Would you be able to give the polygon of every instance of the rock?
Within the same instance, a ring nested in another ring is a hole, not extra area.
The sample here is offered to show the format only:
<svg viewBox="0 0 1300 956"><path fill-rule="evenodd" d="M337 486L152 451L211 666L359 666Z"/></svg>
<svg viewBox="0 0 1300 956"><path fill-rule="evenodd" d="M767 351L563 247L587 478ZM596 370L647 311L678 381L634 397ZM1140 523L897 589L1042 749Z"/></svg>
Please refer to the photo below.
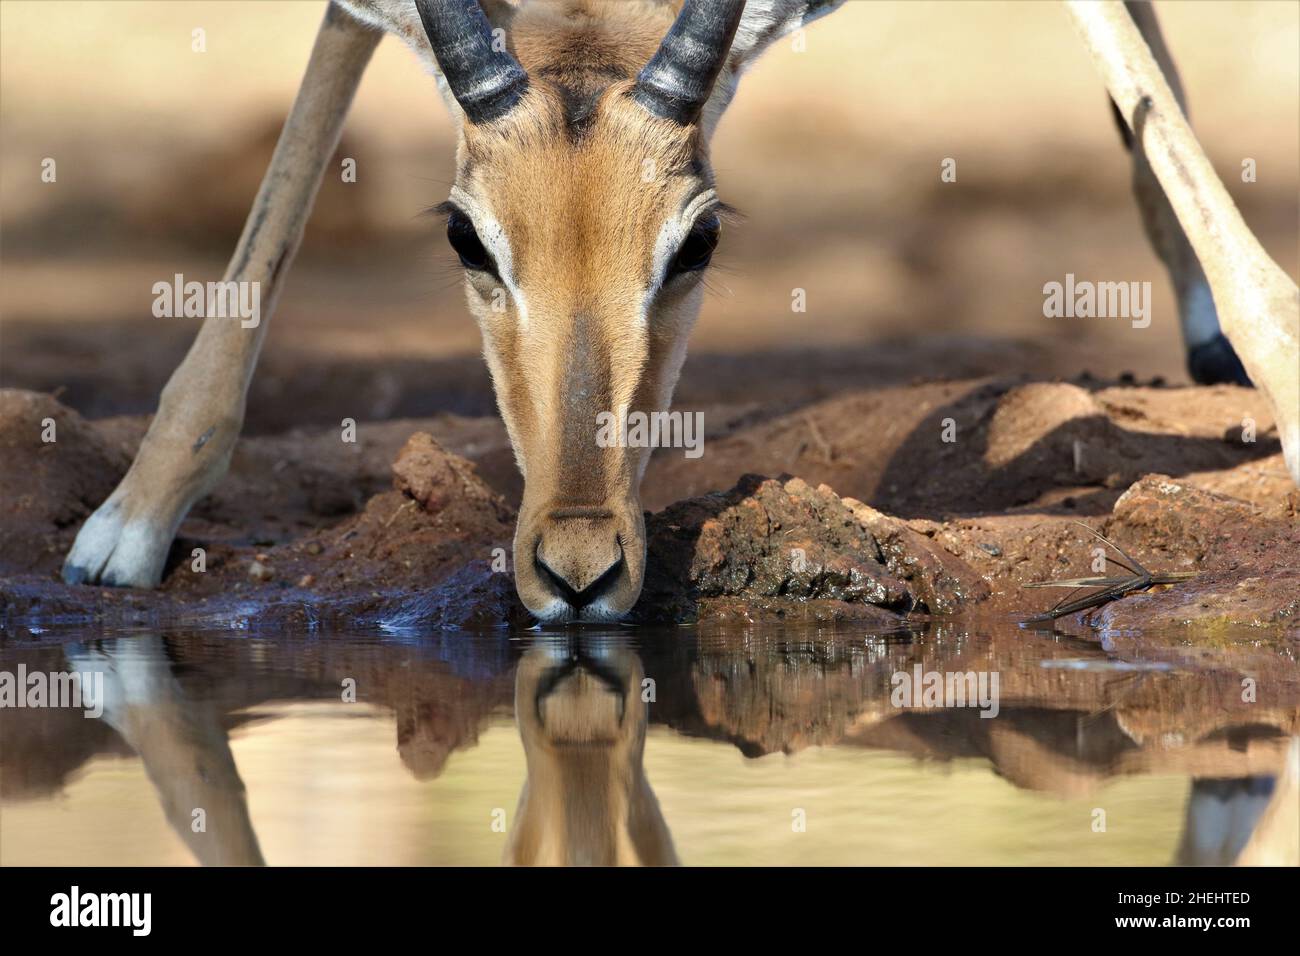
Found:
<svg viewBox="0 0 1300 956"><path fill-rule="evenodd" d="M989 585L977 571L962 559L950 553L927 535L916 530L903 521L884 514L854 499L846 498L844 502L856 518L878 541L888 572L906 583L917 611L938 614L949 614L968 609L970 605L987 599L991 593ZM993 554L984 544L980 546L986 553ZM994 546L994 550L999 556L1002 552Z"/></svg>
<svg viewBox="0 0 1300 956"><path fill-rule="evenodd" d="M249 565L248 572L248 577L253 580L263 582L270 580L273 576L273 571L259 560L255 560Z"/></svg>
<svg viewBox="0 0 1300 956"><path fill-rule="evenodd" d="M1151 474L1134 483L1116 503L1105 533L1119 539L1150 571L1204 569L1196 578L1177 585L1131 596L1097 610L1091 617L1093 625L1108 631L1132 631L1196 625L1200 634L1210 636L1221 630L1300 623L1300 524L1293 520L1270 520L1253 504L1204 490L1168 476Z"/></svg>
<svg viewBox="0 0 1300 956"><path fill-rule="evenodd" d="M797 477L783 481L747 475L732 490L683 501L647 519L648 565L643 597L633 615L642 620L797 620L821 623L842 620L891 621L912 610L947 612L962 600L986 597L988 590L975 570L903 525L852 499L842 499L825 484L814 488Z"/></svg>
<svg viewBox="0 0 1300 956"><path fill-rule="evenodd" d="M784 483L771 480L759 481L743 499L701 526L688 574L701 595L730 596L746 593L761 597L799 600L822 599L873 604L903 610L912 604L907 590L884 569L878 543L827 485L812 488L796 477Z"/></svg>
<svg viewBox="0 0 1300 956"><path fill-rule="evenodd" d="M1102 607L1093 615L1092 624L1102 631L1144 633L1175 627L1195 626L1198 644L1212 643L1216 636L1231 640L1242 638L1241 629L1283 625L1300 626L1300 567L1259 574L1244 570L1212 572L1178 585L1130 596Z"/></svg>
<svg viewBox="0 0 1300 956"><path fill-rule="evenodd" d="M1300 566L1300 526L1294 521L1269 520L1256 505L1228 496L1204 490L1190 483L1159 474L1150 474L1133 483L1116 502L1107 528L1139 540L1145 548L1174 554L1178 566L1166 570L1182 570L1185 566L1200 565L1209 570L1249 564L1262 568Z"/></svg>
<svg viewBox="0 0 1300 956"><path fill-rule="evenodd" d="M457 487L456 473L446 451L426 432L417 432L410 437L399 453L393 464L394 487L411 497L429 512L441 511Z"/></svg>
<svg viewBox="0 0 1300 956"><path fill-rule="evenodd" d="M694 616L685 620L696 620L714 625L750 626L757 625L792 625L826 627L851 624L870 628L892 630L900 625L900 615L888 609L869 604L830 599L793 600L786 598L764 598L747 595L740 597L717 597L700 599Z"/></svg>

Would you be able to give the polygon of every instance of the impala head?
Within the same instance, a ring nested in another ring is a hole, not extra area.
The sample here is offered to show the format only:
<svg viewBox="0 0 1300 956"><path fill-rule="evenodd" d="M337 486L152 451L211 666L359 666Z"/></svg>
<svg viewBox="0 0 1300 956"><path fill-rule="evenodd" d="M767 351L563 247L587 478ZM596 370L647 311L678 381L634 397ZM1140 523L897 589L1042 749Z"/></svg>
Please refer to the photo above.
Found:
<svg viewBox="0 0 1300 956"><path fill-rule="evenodd" d="M642 697L643 665L635 651L600 637L561 646L549 641L532 646L521 658L516 676L515 714L527 764L527 780L507 843L506 860L516 865L669 865L677 862L671 836L642 765L649 708Z"/></svg>
<svg viewBox="0 0 1300 956"><path fill-rule="evenodd" d="M440 87L462 122L456 179L446 204L447 237L464 267L469 303L480 325L496 395L526 484L514 545L517 592L541 621L616 620L630 611L642 588L646 536L638 491L651 449L601 446L600 415L667 410L703 292L701 280L718 240L720 205L708 159L707 134L730 98L743 57L732 48L746 0L639 0L537 0L520 6L488 0L415 0L421 26L440 72ZM761 20L741 31L750 52L804 21L811 0L757 0Z"/></svg>

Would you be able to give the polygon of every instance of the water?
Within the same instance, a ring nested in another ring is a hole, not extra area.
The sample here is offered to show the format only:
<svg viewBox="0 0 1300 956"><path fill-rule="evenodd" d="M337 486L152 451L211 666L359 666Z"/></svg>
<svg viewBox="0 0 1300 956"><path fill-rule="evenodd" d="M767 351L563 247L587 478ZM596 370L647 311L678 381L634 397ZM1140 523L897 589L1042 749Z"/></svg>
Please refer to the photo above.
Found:
<svg viewBox="0 0 1300 956"><path fill-rule="evenodd" d="M4 707L0 717L0 864L495 864L514 862L680 862L686 864L980 864L1145 865L1178 863L1293 862L1300 856L1294 776L1300 670L1286 648L1249 633L1216 636L1210 651L1187 640L1085 639L1001 625L947 623L890 633L694 629L432 634L257 633L225 631L11 634L0 638L0 674L102 673L103 715L89 718L73 707ZM971 675L966 699L923 699L934 675Z"/></svg>

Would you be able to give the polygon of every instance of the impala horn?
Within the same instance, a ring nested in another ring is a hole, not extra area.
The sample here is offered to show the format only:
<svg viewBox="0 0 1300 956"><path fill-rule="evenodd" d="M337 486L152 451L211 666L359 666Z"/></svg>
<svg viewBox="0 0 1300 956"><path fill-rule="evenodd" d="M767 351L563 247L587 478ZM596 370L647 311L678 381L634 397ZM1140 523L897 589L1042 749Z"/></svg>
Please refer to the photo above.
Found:
<svg viewBox="0 0 1300 956"><path fill-rule="evenodd" d="M656 52L638 76L631 96L654 115L686 125L696 121L707 100L728 53L745 5L745 0L686 0L679 14Z"/></svg>
<svg viewBox="0 0 1300 956"><path fill-rule="evenodd" d="M528 87L528 76L518 62L506 49L495 49L492 28L478 0L414 0L439 67L453 95L471 123L477 124L498 119L514 108Z"/></svg>

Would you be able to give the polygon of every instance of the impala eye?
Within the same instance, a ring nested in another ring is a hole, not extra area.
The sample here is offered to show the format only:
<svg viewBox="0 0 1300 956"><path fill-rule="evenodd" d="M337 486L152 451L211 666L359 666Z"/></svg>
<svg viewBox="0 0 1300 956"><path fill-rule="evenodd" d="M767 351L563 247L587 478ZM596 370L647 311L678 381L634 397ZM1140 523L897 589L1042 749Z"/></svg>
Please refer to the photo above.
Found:
<svg viewBox="0 0 1300 956"><path fill-rule="evenodd" d="M469 269L479 271L491 271L495 268L492 259L479 238L472 222L466 215L458 210L454 210L449 213L447 221L447 233L448 241L456 252L463 266Z"/></svg>
<svg viewBox="0 0 1300 956"><path fill-rule="evenodd" d="M719 240L720 223L717 215L709 214L696 221L677 253L670 271L675 274L702 270L708 265Z"/></svg>

